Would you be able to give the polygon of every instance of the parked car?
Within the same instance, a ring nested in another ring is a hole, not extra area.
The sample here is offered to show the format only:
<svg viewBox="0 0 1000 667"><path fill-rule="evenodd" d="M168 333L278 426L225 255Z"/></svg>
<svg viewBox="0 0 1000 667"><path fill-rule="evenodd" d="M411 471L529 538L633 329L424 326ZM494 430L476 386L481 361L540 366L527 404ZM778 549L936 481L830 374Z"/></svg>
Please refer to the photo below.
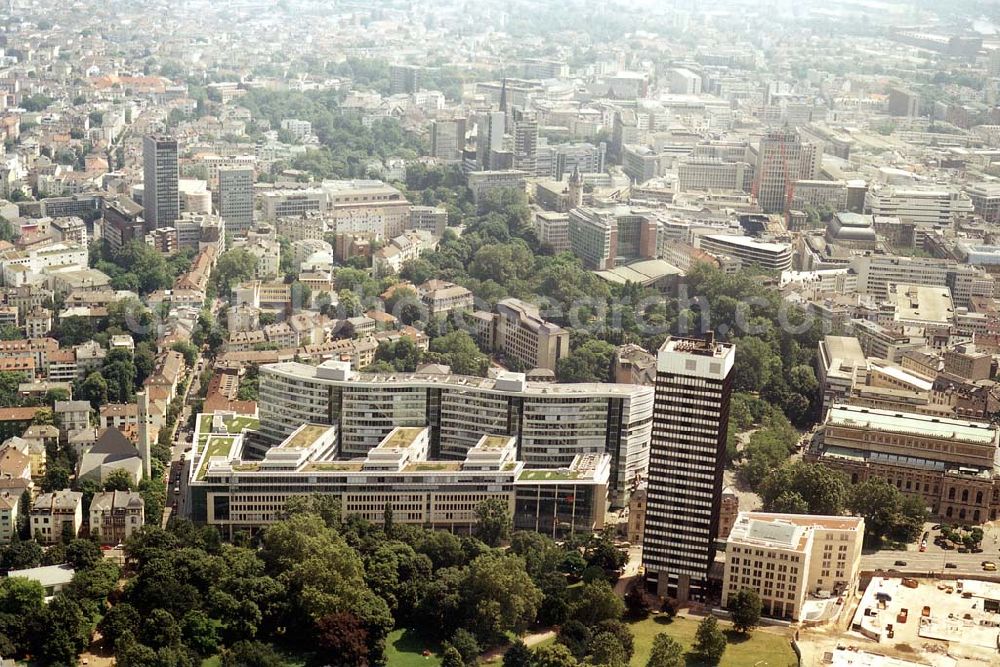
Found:
<svg viewBox="0 0 1000 667"><path fill-rule="evenodd" d="M957 565L952 562L948 562L945 564L945 568L950 569L957 569Z"/></svg>
<svg viewBox="0 0 1000 667"><path fill-rule="evenodd" d="M993 572L997 571L997 565L993 562L984 562L982 567L984 571Z"/></svg>
<svg viewBox="0 0 1000 667"><path fill-rule="evenodd" d="M907 562L902 560L896 560L894 564L896 566L900 566L904 567L907 566Z"/></svg>

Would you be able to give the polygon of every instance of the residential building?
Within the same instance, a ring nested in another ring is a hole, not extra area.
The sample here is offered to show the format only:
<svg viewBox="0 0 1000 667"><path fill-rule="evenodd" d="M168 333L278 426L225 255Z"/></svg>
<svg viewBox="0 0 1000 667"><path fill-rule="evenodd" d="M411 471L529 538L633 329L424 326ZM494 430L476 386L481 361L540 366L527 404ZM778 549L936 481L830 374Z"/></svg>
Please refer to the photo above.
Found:
<svg viewBox="0 0 1000 667"><path fill-rule="evenodd" d="M457 375L409 374L368 374L353 372L349 363L329 361L314 367L292 362L260 366L260 430L250 445L259 453L278 444L303 423L332 424L338 425L339 451L342 456L363 456L396 426L430 426L432 455L451 460L462 459L483 434L517 436L519 458L531 467L556 468L570 465L576 454L611 454L611 495L619 505L624 502L631 481L645 474L652 404L652 388L611 384L560 384L527 382L524 374L506 373L496 379L474 378Z"/></svg>
<svg viewBox="0 0 1000 667"><path fill-rule="evenodd" d="M390 66L390 93L394 95L397 94L410 94L415 93L420 90L420 74L424 68L418 66L401 64L394 64Z"/></svg>
<svg viewBox="0 0 1000 667"><path fill-rule="evenodd" d="M0 545L4 545L9 544L17 533L20 519L20 502L22 494L5 489L0 490Z"/></svg>
<svg viewBox="0 0 1000 667"><path fill-rule="evenodd" d="M750 589L760 594L764 615L796 621L803 620L803 605L809 597L825 598L852 593L857 588L864 535L864 518L856 517L740 512L727 541L722 593L722 606L728 606L729 600L741 590Z"/></svg>
<svg viewBox="0 0 1000 667"><path fill-rule="evenodd" d="M889 115L896 117L914 118L920 116L920 99L917 94L909 90L899 87L890 87L888 91L888 109Z"/></svg>
<svg viewBox="0 0 1000 667"><path fill-rule="evenodd" d="M64 534L68 534L74 538L78 536L83 522L82 500L83 496L82 492L72 491L67 489L40 494L34 499L30 514L30 526L31 534L43 544L52 544L60 542Z"/></svg>
<svg viewBox="0 0 1000 667"><path fill-rule="evenodd" d="M54 412L63 431L67 432L84 428L89 426L91 407L90 401L56 401L54 404Z"/></svg>
<svg viewBox="0 0 1000 667"><path fill-rule="evenodd" d="M116 545L122 543L144 524L144 502L139 492L127 491L111 491L95 493L89 509L89 525L90 535L97 538L103 545Z"/></svg>
<svg viewBox="0 0 1000 667"><path fill-rule="evenodd" d="M143 207L146 229L172 226L180 213L178 157L178 143L175 138L161 135L146 136L143 141Z"/></svg>
<svg viewBox="0 0 1000 667"><path fill-rule="evenodd" d="M657 353L657 370L647 492L648 503L643 544L643 562L647 586L661 595L683 600L702 598L717 536L722 492L724 454L726 446L735 351L734 345L715 342L711 335L705 339L668 338Z"/></svg>

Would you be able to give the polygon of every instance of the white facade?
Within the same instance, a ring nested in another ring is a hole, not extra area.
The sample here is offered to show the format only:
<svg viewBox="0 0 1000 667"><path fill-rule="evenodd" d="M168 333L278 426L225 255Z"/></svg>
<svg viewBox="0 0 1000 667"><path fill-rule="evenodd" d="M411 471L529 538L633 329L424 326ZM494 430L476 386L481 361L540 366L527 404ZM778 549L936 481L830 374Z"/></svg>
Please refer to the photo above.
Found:
<svg viewBox="0 0 1000 667"><path fill-rule="evenodd" d="M377 375L357 373L341 362L327 362L316 367L290 362L262 366L259 407L261 423L260 438L276 445L302 423L339 423L340 452L345 455L365 455L394 427L433 425L438 435L437 450L442 458L461 459L483 434L519 436L520 456L529 466L551 468L568 466L577 454L612 454L612 489L623 500L635 475L646 475L653 402L653 388L630 385L598 384L557 384L526 382L523 374L509 373L495 380L452 375Z"/></svg>

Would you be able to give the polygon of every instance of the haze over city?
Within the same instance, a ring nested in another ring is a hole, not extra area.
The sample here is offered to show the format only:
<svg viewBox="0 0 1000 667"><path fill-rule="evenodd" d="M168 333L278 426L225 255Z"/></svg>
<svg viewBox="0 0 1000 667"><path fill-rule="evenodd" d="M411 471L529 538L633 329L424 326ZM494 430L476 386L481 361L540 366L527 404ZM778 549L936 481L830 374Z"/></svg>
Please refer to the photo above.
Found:
<svg viewBox="0 0 1000 667"><path fill-rule="evenodd" d="M1000 16L996 2L723 0L136 1L9 0L0 7L0 665L118 667L988 667L1000 664Z"/></svg>

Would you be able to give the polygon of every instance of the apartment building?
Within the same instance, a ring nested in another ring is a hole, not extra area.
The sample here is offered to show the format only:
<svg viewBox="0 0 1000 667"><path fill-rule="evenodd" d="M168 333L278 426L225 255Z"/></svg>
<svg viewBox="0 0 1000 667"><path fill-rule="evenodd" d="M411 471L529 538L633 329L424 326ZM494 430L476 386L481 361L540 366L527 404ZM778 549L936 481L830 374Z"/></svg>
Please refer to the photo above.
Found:
<svg viewBox="0 0 1000 667"><path fill-rule="evenodd" d="M212 432L195 452L190 481L192 519L229 529L261 527L281 519L289 497L320 493L339 499L342 515L354 515L378 523L384 519L386 508L391 508L397 522L470 533L477 521L476 508L481 502L492 499L503 500L514 517L515 528L535 531L559 537L578 531L589 532L603 528L607 506L610 459L606 454L576 456L565 469L532 469L517 458L517 437L501 435L480 435L464 456L456 460L433 459L431 427L393 427L363 457L347 458L337 454L337 427L305 423L257 462L242 458L243 434L219 433L214 423L220 416L199 415L198 420L213 419ZM218 447L212 446L215 438L226 441Z"/></svg>
<svg viewBox="0 0 1000 667"><path fill-rule="evenodd" d="M19 521L19 517L21 493L5 489L0 491L0 545L4 545L9 544L17 533Z"/></svg>
<svg viewBox="0 0 1000 667"><path fill-rule="evenodd" d="M578 454L609 454L611 458L611 493L616 502L624 502L631 480L646 473L654 391L649 387L609 384L558 384L527 382L523 373L506 373L495 379L450 375L410 374L363 374L352 371L349 362L330 361L314 366L290 362L261 366L259 409L261 425L250 453L260 454L281 442L302 423L338 424L339 451L346 456L363 456L376 446L395 426L430 427L432 455L451 460L463 458L483 434L517 436L519 457L529 466L543 468L567 467Z"/></svg>
<svg viewBox="0 0 1000 667"><path fill-rule="evenodd" d="M721 604L727 607L731 597L743 589L755 590L762 598L764 615L796 621L802 620L803 604L809 596L835 596L853 591L857 587L864 533L864 518L855 517L740 512L727 540Z"/></svg>
<svg viewBox="0 0 1000 667"><path fill-rule="evenodd" d="M977 523L996 519L1000 508L1000 485L993 471L998 441L998 429L989 423L925 414L838 404L829 409L824 425L822 441L806 458L844 472L854 485L873 477L885 479L906 494L920 496L934 515L942 518Z"/></svg>
<svg viewBox="0 0 1000 667"><path fill-rule="evenodd" d="M84 495L80 492L67 490L39 494L34 500L30 513L30 526L31 534L43 544L50 544L59 543L65 531L75 538L78 535L83 522L82 499Z"/></svg>
<svg viewBox="0 0 1000 667"><path fill-rule="evenodd" d="M144 502L139 492L125 491L109 491L94 494L89 510L89 528L91 536L96 536L102 545L116 545L122 543L144 524Z"/></svg>
<svg viewBox="0 0 1000 667"><path fill-rule="evenodd" d="M734 345L717 343L710 337L706 339L668 338L657 353L655 398L650 449L643 559L647 587L659 594L682 600L703 598L718 529L722 493L724 450L726 445L735 351Z"/></svg>

